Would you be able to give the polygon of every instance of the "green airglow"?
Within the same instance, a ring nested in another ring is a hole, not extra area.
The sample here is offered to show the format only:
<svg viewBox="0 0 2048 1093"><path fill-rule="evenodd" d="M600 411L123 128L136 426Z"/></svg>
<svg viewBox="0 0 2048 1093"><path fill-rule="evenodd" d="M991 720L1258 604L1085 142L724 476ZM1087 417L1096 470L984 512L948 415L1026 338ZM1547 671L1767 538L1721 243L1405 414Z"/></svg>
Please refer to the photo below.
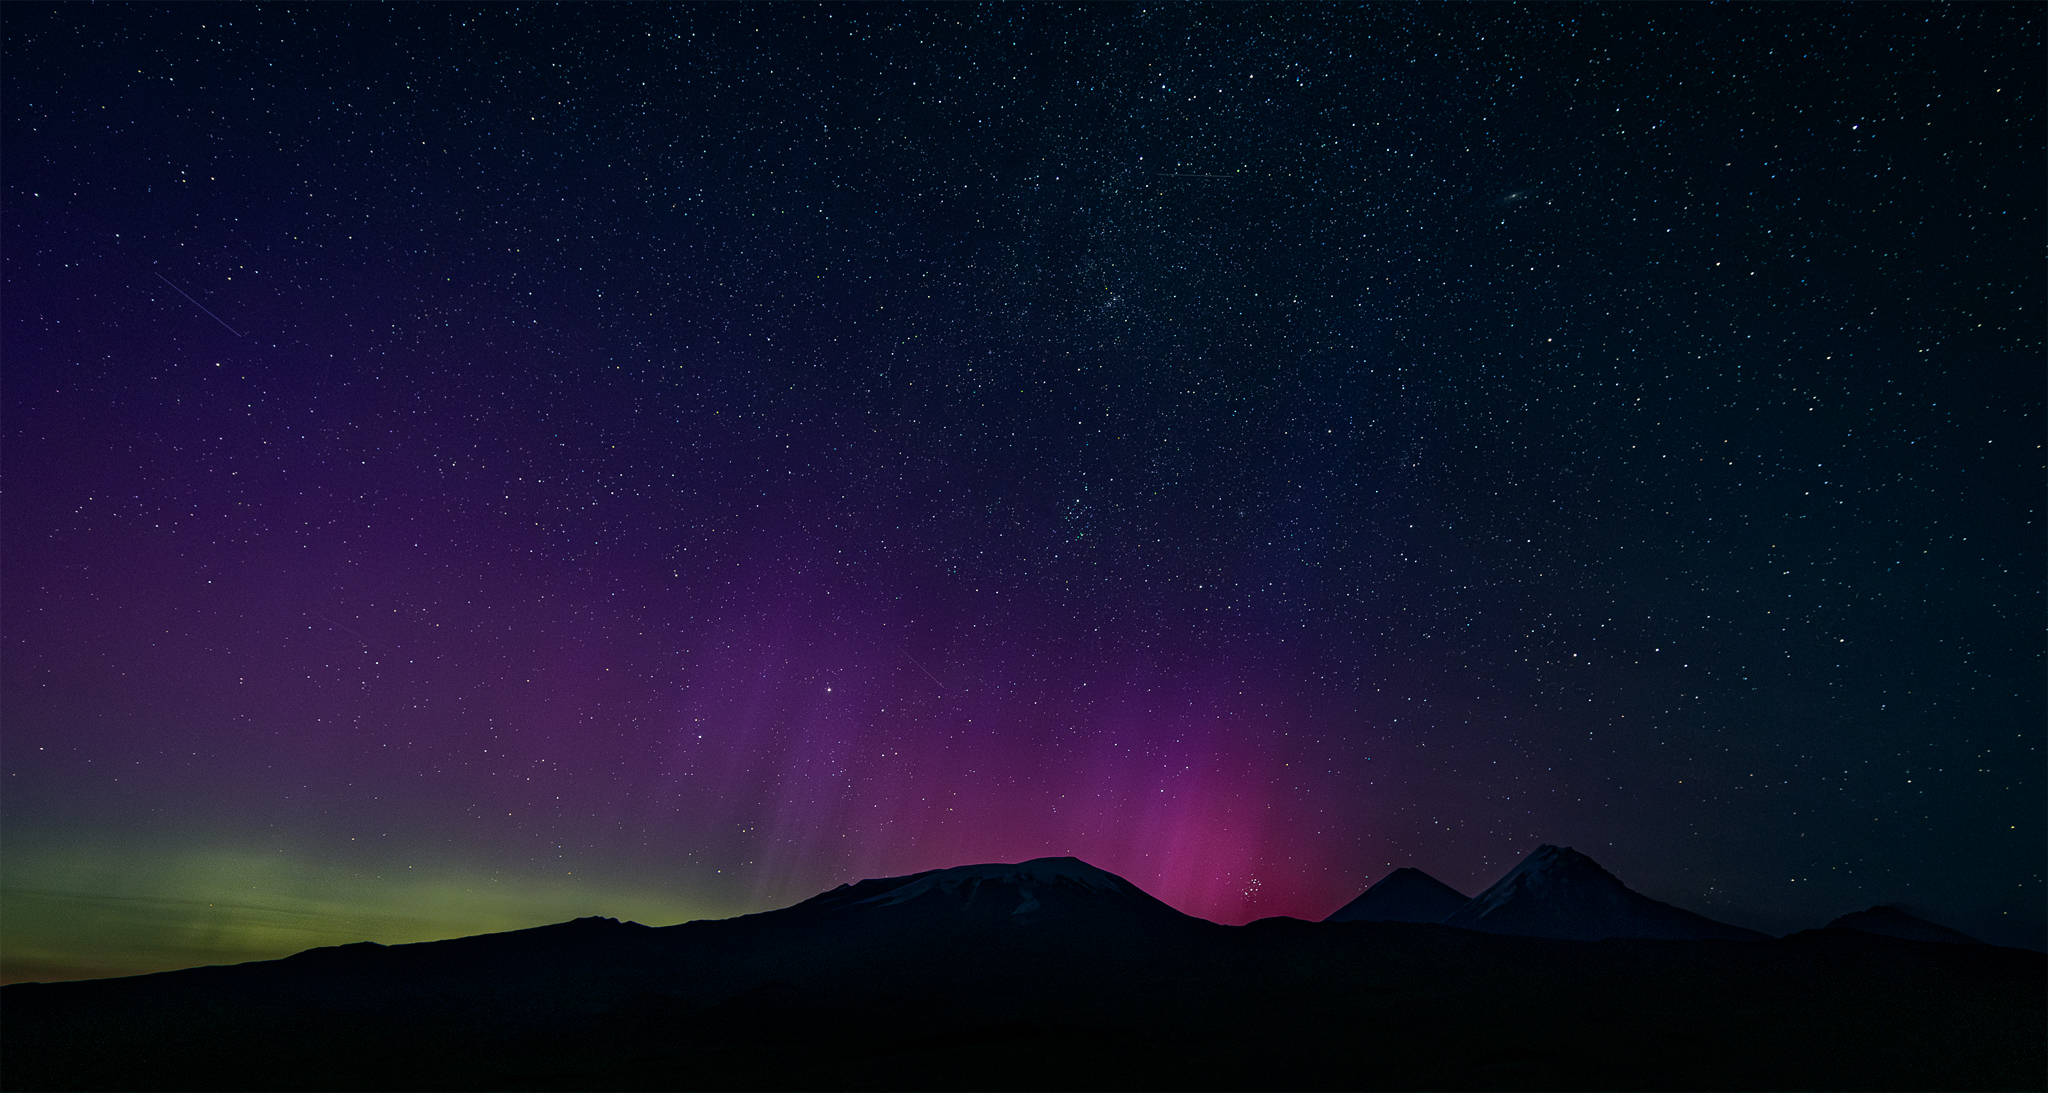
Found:
<svg viewBox="0 0 2048 1093"><path fill-rule="evenodd" d="M421 862L322 861L281 849L196 841L161 847L33 843L10 838L0 866L0 983L94 978L281 957L317 946L364 941L398 944L525 928L596 914L655 925L740 913L730 902L592 876Z"/></svg>

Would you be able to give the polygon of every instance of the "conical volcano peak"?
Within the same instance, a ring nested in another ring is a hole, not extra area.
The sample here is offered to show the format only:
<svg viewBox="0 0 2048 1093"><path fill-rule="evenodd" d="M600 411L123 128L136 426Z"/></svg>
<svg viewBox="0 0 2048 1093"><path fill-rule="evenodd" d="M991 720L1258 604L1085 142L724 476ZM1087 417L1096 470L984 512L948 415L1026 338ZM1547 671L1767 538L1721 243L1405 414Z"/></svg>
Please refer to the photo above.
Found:
<svg viewBox="0 0 2048 1093"><path fill-rule="evenodd" d="M1616 883L1621 883L1590 857L1570 847L1542 844L1526 857L1517 867L1517 871L1553 873L1568 870L1589 870Z"/></svg>
<svg viewBox="0 0 2048 1093"><path fill-rule="evenodd" d="M1551 902L1562 899L1578 904L1616 905L1626 895L1633 895L1622 882L1589 857L1569 847L1544 844L1534 850L1493 885L1455 912L1457 920L1450 925L1469 925L1495 917L1516 904L1523 905L1525 910L1530 901Z"/></svg>
<svg viewBox="0 0 2048 1093"><path fill-rule="evenodd" d="M1583 884L1605 887L1625 888L1621 881L1590 857L1570 847L1544 844L1531 853L1502 879L1502 884L1513 881L1523 886L1539 886L1562 883Z"/></svg>
<svg viewBox="0 0 2048 1093"><path fill-rule="evenodd" d="M1324 920L1328 922L1379 921L1437 923L1456 912L1469 901L1466 896L1419 869L1405 867L1397 869L1367 888L1364 893Z"/></svg>
<svg viewBox="0 0 2048 1093"><path fill-rule="evenodd" d="M1636 893L1589 857L1569 847L1542 844L1492 886L1443 921L1446 925L1497 933L1572 939L1627 938L1762 940L1765 935L1709 919Z"/></svg>

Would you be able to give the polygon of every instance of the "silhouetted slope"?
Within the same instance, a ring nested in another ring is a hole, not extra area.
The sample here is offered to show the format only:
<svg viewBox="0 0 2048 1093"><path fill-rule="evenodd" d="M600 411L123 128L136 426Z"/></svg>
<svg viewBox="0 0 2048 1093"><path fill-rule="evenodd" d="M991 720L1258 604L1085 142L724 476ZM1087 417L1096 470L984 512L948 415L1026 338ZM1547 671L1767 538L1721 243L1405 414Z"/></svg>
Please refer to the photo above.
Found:
<svg viewBox="0 0 2048 1093"><path fill-rule="evenodd" d="M1715 921L1636 893L1588 857L1569 848L1542 845L1486 891L1443 920L1444 925L1493 933L1577 940L1624 938L1687 940L1766 940L1768 935Z"/></svg>
<svg viewBox="0 0 2048 1093"><path fill-rule="evenodd" d="M1560 941L1391 922L1312 923L1283 918L1227 928L1182 915L1112 876L1055 859L1012 866L975 866L848 885L782 911L655 929L603 919L421 945L332 947L283 960L110 980L0 987L0 1083L17 1090L558 1089L2002 1089L2038 1087L2045 1064L2042 955L1987 946L1937 945L1834 929L1751 945L1666 941Z"/></svg>
<svg viewBox="0 0 2048 1093"><path fill-rule="evenodd" d="M929 871L903 877L865 880L837 888L785 909L748 917L779 922L858 921L870 927L912 922L923 928L966 929L1022 929L1084 925L1096 929L1171 929L1202 922L1169 906L1124 879L1071 857L1047 857L1014 864L992 863Z"/></svg>
<svg viewBox="0 0 2048 1093"><path fill-rule="evenodd" d="M1328 922L1383 921L1418 923L1438 923L1464 906L1470 898L1418 869L1405 867L1396 870L1367 888L1362 894L1322 921Z"/></svg>
<svg viewBox="0 0 2048 1093"><path fill-rule="evenodd" d="M1876 934L1936 943L1978 945L1984 943L1959 931L1911 915L1894 907L1879 905L1867 910L1844 915L1828 923L1826 928L1846 928Z"/></svg>

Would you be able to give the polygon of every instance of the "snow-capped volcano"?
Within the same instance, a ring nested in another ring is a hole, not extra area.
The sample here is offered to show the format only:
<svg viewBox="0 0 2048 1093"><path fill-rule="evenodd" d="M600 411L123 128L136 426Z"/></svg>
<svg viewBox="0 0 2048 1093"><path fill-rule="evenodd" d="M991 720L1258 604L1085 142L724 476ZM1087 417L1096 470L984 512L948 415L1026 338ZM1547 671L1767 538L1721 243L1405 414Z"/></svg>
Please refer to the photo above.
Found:
<svg viewBox="0 0 2048 1093"><path fill-rule="evenodd" d="M1439 923L1469 902L1469 898L1419 869L1405 867L1396 870L1370 886L1359 896L1322 921L1328 922L1383 921L1422 923Z"/></svg>
<svg viewBox="0 0 2048 1093"><path fill-rule="evenodd" d="M934 891L951 895L989 883L999 886L1014 886L1026 894L1025 901L1011 913L1029 913L1035 900L1027 891L1034 886L1067 885L1090 891L1123 895L1144 895L1141 891L1114 875L1071 857L1047 857L1014 864L995 863L963 866L916 875L906 883L879 894L864 898L861 902L889 906L900 904Z"/></svg>
<svg viewBox="0 0 2048 1093"><path fill-rule="evenodd" d="M1568 847L1542 845L1486 891L1442 921L1446 925L1492 933L1583 940L1611 938L1766 940L1768 935L1715 921L1634 892L1588 857Z"/></svg>
<svg viewBox="0 0 2048 1093"><path fill-rule="evenodd" d="M775 914L806 915L854 915L866 918L925 918L935 922L1026 925L1044 922L1140 922L1195 921L1122 878L1073 857L1045 857L1018 863L977 864L845 884Z"/></svg>

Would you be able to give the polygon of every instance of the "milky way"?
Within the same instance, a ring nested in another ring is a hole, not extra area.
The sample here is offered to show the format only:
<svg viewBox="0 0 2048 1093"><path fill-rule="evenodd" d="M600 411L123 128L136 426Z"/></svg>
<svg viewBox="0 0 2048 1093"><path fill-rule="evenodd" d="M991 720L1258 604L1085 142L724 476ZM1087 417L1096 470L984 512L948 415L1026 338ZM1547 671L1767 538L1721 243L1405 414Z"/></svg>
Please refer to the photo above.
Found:
<svg viewBox="0 0 2048 1093"><path fill-rule="evenodd" d="M766 909L863 876L1071 853L1216 921L1325 915L1403 864L1476 892L1540 842L1575 846L1655 898L1777 933L1885 901L2006 944L2042 945L2040 19L2037 9L731 7L526 9L15 6L5 26L5 721L8 977L100 974L613 914L657 922Z"/></svg>

